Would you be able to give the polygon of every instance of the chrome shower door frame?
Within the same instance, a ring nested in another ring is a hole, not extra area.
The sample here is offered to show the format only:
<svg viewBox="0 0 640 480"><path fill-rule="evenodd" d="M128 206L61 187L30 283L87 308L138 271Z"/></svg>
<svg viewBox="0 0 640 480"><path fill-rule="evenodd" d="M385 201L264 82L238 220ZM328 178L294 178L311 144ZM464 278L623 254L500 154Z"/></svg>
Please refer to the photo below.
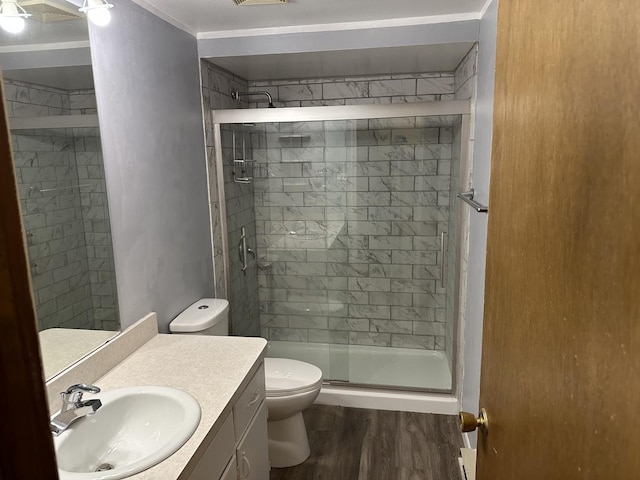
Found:
<svg viewBox="0 0 640 480"><path fill-rule="evenodd" d="M233 294L230 290L230 250L228 242L228 226L223 167L221 124L245 124L350 120L457 115L461 115L462 121L460 156L460 178L459 193L471 189L472 151L471 144L472 134L472 112L470 100L453 100L449 101L391 104L272 108L211 110L214 131L216 176L221 230L224 265L224 280L227 299L231 300ZM459 397L459 386L462 382L462 371L460 367L459 350L464 322L465 312L460 310L461 296L465 295L466 289L461 289L460 285L466 285L467 273L459 268L467 262L469 245L461 241L456 247L458 251L456 255L456 270L459 276L456 286L453 317L454 321L453 329L454 347L452 363L452 395ZM460 238L468 238L470 217L468 209L460 214L460 223L457 227L461 233ZM383 386L366 385L373 388L390 388ZM419 389L418 391L434 391L431 389Z"/></svg>

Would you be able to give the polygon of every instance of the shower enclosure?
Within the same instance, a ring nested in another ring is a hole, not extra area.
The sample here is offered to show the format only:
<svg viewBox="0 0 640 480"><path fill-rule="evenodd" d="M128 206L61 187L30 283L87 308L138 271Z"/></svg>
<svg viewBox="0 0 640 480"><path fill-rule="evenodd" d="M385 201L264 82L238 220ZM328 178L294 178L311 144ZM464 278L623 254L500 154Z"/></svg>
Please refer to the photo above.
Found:
<svg viewBox="0 0 640 480"><path fill-rule="evenodd" d="M231 302L232 334L262 336L269 340L269 355L299 359L320 366L326 383L419 391L451 392L456 353L455 340L457 317L459 229L456 195L460 190L460 165L468 143L469 102L447 101L419 104L225 110L213 111L217 174L225 258L225 289Z"/></svg>

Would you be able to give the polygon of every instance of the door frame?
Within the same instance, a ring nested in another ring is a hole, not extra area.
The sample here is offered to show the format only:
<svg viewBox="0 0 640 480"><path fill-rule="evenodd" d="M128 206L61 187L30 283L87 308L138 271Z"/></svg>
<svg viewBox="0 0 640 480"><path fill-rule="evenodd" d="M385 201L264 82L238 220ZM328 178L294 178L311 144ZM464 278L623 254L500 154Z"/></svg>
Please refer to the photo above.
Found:
<svg viewBox="0 0 640 480"><path fill-rule="evenodd" d="M0 351L0 385L4 393L0 397L0 410L6 413L3 423L3 434L5 441L0 452L0 479L29 478L58 479L52 435L49 428L49 415L37 329L37 319L33 300L25 239L11 148L11 140L5 108L4 93L0 87L0 206L0 297L0 317L3 345Z"/></svg>

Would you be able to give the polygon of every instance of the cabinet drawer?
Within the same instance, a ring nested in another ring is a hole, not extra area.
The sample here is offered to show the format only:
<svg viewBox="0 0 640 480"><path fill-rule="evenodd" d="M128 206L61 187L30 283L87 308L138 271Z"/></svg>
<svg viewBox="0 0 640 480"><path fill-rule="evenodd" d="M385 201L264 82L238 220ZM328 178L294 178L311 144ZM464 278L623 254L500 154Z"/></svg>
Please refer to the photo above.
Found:
<svg viewBox="0 0 640 480"><path fill-rule="evenodd" d="M265 381L264 364L262 363L243 392L233 408L234 423L235 431L235 439L239 440L242 436L253 416L260 406L265 397Z"/></svg>
<svg viewBox="0 0 640 480"><path fill-rule="evenodd" d="M235 443L232 416L228 415L221 428L209 445L205 453L196 466L188 480L216 480L220 478L235 450ZM233 479L234 477L228 477Z"/></svg>

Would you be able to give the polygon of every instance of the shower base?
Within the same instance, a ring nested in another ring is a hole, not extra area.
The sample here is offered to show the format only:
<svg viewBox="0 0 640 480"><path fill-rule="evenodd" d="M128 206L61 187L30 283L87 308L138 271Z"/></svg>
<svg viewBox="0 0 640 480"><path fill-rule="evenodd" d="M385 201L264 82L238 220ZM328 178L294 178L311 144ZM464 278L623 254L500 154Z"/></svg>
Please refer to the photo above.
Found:
<svg viewBox="0 0 640 480"><path fill-rule="evenodd" d="M325 380L348 382L340 385L324 385L316 403L354 407L429 413L454 414L458 411L458 400L449 393L427 393L410 391L416 389L427 389L447 392L451 390L451 374L445 352L424 350L352 345L342 345L296 342L269 341L267 356L289 358L311 363L322 369Z"/></svg>

